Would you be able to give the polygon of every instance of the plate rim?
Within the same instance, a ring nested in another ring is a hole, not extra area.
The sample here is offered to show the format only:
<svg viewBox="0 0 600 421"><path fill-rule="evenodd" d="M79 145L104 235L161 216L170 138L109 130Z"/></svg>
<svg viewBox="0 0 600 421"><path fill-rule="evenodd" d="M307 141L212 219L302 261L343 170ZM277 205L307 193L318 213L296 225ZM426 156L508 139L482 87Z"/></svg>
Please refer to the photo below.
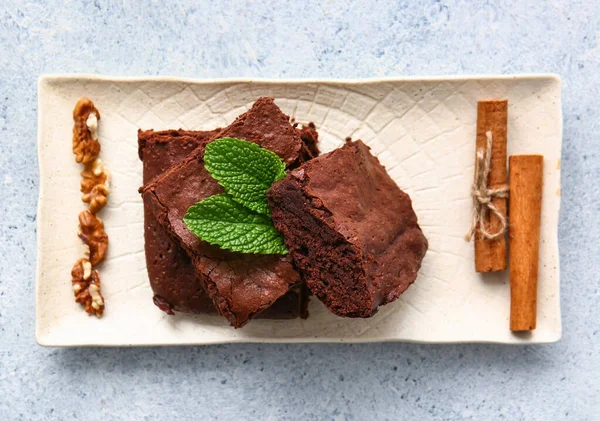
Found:
<svg viewBox="0 0 600 421"><path fill-rule="evenodd" d="M410 76L392 76L357 78L333 78L329 77L303 78L245 77L201 78L156 75L150 76L114 76L89 73L50 73L40 75L38 79L38 94L42 83L54 81L64 81L82 79L101 81L128 82L171 82L212 84L235 83L255 83L277 84L314 83L341 84L351 85L396 82L415 82L422 81L431 82L471 80L501 80L524 79L547 79L558 83L562 91L562 77L557 73L534 72L532 73L498 74L448 75Z"/></svg>

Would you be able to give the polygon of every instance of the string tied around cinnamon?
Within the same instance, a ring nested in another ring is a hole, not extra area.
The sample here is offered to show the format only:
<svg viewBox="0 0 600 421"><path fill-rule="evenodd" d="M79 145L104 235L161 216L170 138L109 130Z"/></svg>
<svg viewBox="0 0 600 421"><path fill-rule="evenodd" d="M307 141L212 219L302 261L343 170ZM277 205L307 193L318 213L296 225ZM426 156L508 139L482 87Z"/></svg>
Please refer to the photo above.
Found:
<svg viewBox="0 0 600 421"><path fill-rule="evenodd" d="M492 240L504 235L507 227L507 219L493 203L491 199L498 198L504 198L508 197L509 188L506 184L494 189L488 188L488 179L491 168L492 145L493 141L492 132L487 130L486 134L487 144L485 149L479 149L476 154L475 173L474 182L472 186L471 194L473 201L473 209L471 226L470 230L465 236L465 241L470 241L478 230L485 239ZM488 212L490 212L497 217L500 222L500 228L495 232L489 232L485 223Z"/></svg>

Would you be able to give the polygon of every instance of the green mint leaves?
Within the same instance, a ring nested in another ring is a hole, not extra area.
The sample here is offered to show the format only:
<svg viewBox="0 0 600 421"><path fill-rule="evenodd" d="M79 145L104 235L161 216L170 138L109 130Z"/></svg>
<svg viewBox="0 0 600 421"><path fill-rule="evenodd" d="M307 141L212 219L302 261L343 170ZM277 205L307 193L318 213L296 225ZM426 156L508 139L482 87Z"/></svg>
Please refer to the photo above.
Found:
<svg viewBox="0 0 600 421"><path fill-rule="evenodd" d="M205 155L205 167L233 199L252 210L270 216L269 208L266 199L266 193L273 183L285 176L285 164L276 154L254 143L234 138L221 138L207 145Z"/></svg>
<svg viewBox="0 0 600 421"><path fill-rule="evenodd" d="M287 254L287 249L279 232L275 229L269 216L254 212L240 204L227 194L218 194L210 197L190 207L184 217L184 221L188 228L204 241L232 251L246 253L269 254Z"/></svg>
<svg viewBox="0 0 600 421"><path fill-rule="evenodd" d="M225 189L226 193L212 196L197 203L189 208L183 219L188 229L204 241L235 252L262 254L287 254L288 251L279 232L273 226L266 198L266 193L273 183L285 176L285 164L276 154L251 142L234 138L222 138L209 143L206 147L204 159L206 168L214 179Z"/></svg>

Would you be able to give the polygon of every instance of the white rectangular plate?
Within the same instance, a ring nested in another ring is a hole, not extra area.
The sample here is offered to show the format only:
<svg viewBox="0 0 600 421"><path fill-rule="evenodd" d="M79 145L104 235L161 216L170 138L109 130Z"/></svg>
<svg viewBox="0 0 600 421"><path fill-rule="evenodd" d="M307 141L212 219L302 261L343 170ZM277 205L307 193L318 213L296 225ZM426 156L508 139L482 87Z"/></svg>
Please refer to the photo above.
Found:
<svg viewBox="0 0 600 421"><path fill-rule="evenodd" d="M227 343L232 342L363 342L378 341L541 343L557 341L561 335L557 225L560 201L560 163L562 128L560 78L550 75L441 78L412 78L351 81L331 80L196 80L165 78L110 78L91 76L43 76L39 82L39 114L38 141L40 176L38 225L36 297L36 334L39 344L54 346L99 345L123 346ZM154 306L145 267L142 202L137 191L142 182L142 167L137 154L137 129L210 129L228 124L261 96L273 96L282 110L300 122L316 122L324 153L340 145L347 136L367 142L401 188L409 193L430 247L416 283L395 302L384 307L371 319L341 319L328 312L316 297L311 300L308 320L254 320L242 329L233 330L221 316L167 316ZM508 272L483 275L475 274L473 244L462 239L469 227L471 211L470 189L473 177L477 100L509 98L509 154L544 154L544 174L537 328L533 333L518 337L509 331L510 294ZM72 109L81 96L91 97L101 114L99 133L102 146L101 158L113 174L109 205L101 212L110 240L109 255L100 270L106 309L103 319L88 316L74 300L70 279L70 269L83 252L77 234L77 214L84 209L79 193L80 169L71 151Z"/></svg>

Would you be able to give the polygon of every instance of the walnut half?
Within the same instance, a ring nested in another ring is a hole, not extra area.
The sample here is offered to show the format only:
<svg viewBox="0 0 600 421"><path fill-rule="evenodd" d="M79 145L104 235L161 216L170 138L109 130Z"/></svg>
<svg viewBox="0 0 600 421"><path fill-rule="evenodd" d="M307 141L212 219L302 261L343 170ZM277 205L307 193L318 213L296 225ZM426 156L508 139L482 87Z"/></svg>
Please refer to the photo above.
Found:
<svg viewBox="0 0 600 421"><path fill-rule="evenodd" d="M96 315L97 317L101 317L105 307L104 300L100 291L100 278L97 270L93 270L91 262L86 259L79 259L74 266L71 272L73 290L75 297L75 301L83 305L87 313Z"/></svg>
<svg viewBox="0 0 600 421"><path fill-rule="evenodd" d="M82 178L81 183L82 201L89 204L89 209L91 213L95 214L107 204L107 197L110 192L109 186L110 178L110 174L107 168L105 167L100 159L96 159L90 164L86 164L83 171L81 173Z"/></svg>
<svg viewBox="0 0 600 421"><path fill-rule="evenodd" d="M101 148L97 138L97 120L100 119L100 114L94 105L92 101L87 98L81 98L77 103L73 111L73 121L74 119L72 148L73 152L76 156L76 162L85 164L93 162L97 158Z"/></svg>
<svg viewBox="0 0 600 421"><path fill-rule="evenodd" d="M105 259L108 245L108 236L105 231L103 222L88 210L79 213L79 232L78 234L81 239L90 249L90 259L91 265L95 267L99 263Z"/></svg>

